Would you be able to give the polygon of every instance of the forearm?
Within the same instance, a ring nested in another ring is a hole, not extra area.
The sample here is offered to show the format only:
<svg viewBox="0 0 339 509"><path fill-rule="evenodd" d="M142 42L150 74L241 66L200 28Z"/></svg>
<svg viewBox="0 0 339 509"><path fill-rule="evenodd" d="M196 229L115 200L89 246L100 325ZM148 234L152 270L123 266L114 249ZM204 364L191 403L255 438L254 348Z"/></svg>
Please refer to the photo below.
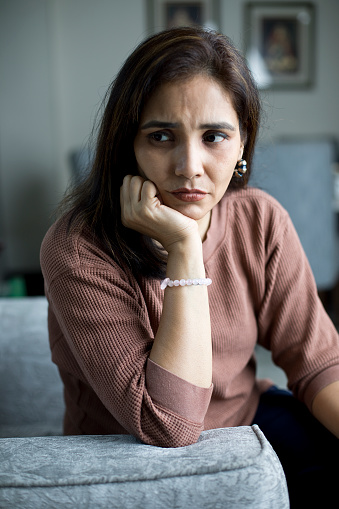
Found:
<svg viewBox="0 0 339 509"><path fill-rule="evenodd" d="M189 286L166 288L161 319L152 350L150 354L150 359L174 374L191 383L206 388L210 387L212 379L212 355L210 319L208 297L208 288L204 285L198 286ZM169 252L167 268L167 277L172 279L205 278L205 271L203 261L201 240L194 238L177 246Z"/></svg>
<svg viewBox="0 0 339 509"><path fill-rule="evenodd" d="M339 439L339 380L327 386L318 393L314 399L312 407L312 411L314 416L330 431Z"/></svg>
<svg viewBox="0 0 339 509"><path fill-rule="evenodd" d="M150 359L173 374L193 384L207 388L211 386L212 372L212 354L210 321L207 286L166 287L161 319L150 355ZM150 181L145 180L141 177L129 175L124 178L121 194L122 221L124 225L141 233L159 242L168 253L167 276L171 279L205 278L201 239L197 222L160 202L156 186Z"/></svg>

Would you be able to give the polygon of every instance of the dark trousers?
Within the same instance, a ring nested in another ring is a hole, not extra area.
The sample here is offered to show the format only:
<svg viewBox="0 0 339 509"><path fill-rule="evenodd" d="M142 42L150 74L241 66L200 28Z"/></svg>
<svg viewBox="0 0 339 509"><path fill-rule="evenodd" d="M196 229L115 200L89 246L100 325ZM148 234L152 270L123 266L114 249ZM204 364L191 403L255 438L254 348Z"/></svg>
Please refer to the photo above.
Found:
<svg viewBox="0 0 339 509"><path fill-rule="evenodd" d="M263 432L278 456L285 472L292 509L316 508L325 509L339 508L339 440L314 418L307 408L287 391L272 387L260 397L260 402L253 423L258 425Z"/></svg>

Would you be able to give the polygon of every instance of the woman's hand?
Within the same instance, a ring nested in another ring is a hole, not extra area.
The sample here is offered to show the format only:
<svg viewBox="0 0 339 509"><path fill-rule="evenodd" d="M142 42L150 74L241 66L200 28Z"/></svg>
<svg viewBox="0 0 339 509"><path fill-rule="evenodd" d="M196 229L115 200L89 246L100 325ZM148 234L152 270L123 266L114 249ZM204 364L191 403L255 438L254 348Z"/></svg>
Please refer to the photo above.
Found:
<svg viewBox="0 0 339 509"><path fill-rule="evenodd" d="M163 204L154 183L146 180L139 176L127 175L124 179L120 192L122 222L124 226L133 229L158 241L169 252L172 246L179 242L187 240L191 237L199 236L198 227L196 221Z"/></svg>

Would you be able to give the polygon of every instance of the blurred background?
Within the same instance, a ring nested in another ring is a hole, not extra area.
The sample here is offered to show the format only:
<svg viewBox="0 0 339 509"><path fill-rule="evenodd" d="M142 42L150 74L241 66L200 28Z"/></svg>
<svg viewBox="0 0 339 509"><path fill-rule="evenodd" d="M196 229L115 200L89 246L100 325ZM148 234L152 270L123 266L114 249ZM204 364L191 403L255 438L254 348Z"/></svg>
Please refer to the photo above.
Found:
<svg viewBox="0 0 339 509"><path fill-rule="evenodd" d="M338 176L337 172L339 128L338 87L339 79L339 0L315 0L311 2L285 1L250 2L242 0L212 0L200 2L168 2L158 0L0 0L0 295L12 296L44 294L39 262L40 244L53 219L53 212L74 175L74 155L86 147L96 114L107 88L131 50L148 35L162 28L164 24L176 24L195 16L198 22L223 31L247 55L260 85L265 114L259 141L264 150L258 152L255 166L257 175L264 175L264 179L255 183L277 194L295 221L303 219L297 228L308 256L315 259L311 264L316 272L326 268L328 273L316 275L319 292L334 317L338 314L337 279L339 266L338 251ZM285 28L292 27L290 36L297 65L280 73L265 64L260 31L267 40L274 16L280 16ZM277 190L269 189L272 166L279 172L278 179L274 179ZM272 7L283 8L288 5L296 8L289 13L269 11ZM323 239L315 233L317 220L319 229L327 237ZM299 210L289 210L296 204Z"/></svg>

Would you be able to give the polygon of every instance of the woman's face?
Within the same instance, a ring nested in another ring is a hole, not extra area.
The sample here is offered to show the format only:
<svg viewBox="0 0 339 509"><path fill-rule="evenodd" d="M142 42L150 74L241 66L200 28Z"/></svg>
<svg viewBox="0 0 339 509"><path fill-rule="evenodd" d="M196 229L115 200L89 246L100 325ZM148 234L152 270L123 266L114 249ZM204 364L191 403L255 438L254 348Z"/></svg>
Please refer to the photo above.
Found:
<svg viewBox="0 0 339 509"><path fill-rule="evenodd" d="M164 204L197 221L206 232L208 228L212 208L220 201L227 189L237 162L242 157L243 147L240 134L238 117L233 107L229 94L212 78L199 75L187 81L164 84L156 91L147 103L142 113L139 128L133 145L140 175L154 183L159 191L159 196Z"/></svg>

